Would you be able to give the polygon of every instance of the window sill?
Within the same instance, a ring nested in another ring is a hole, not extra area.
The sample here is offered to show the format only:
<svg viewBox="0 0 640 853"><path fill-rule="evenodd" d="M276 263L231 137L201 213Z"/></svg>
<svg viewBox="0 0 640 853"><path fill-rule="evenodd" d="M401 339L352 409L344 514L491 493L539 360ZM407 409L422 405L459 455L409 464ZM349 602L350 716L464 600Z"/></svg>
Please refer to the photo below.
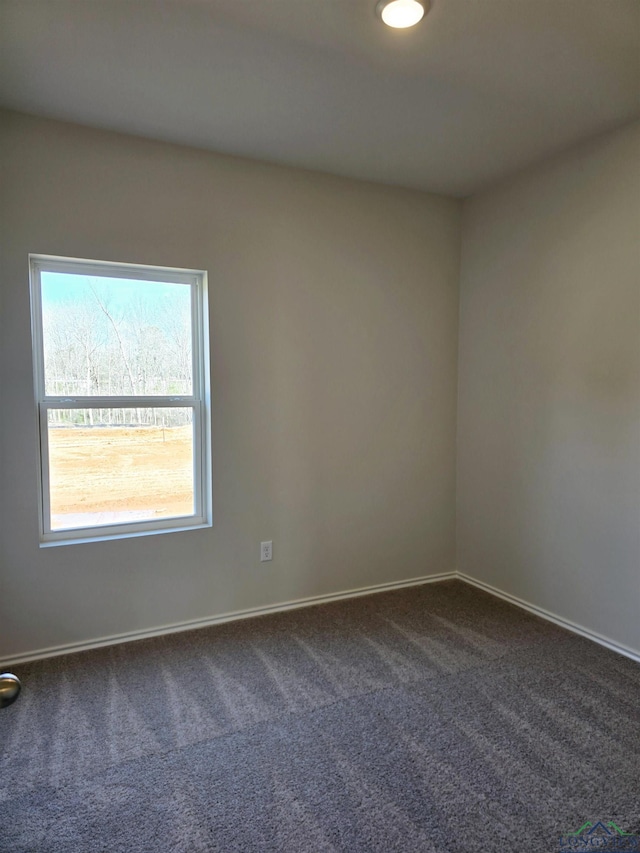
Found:
<svg viewBox="0 0 640 853"><path fill-rule="evenodd" d="M86 536L82 535L69 536L69 531L62 531L53 538L40 539L39 548L46 548L70 545L92 543L115 540L128 539L140 537L210 528L214 525L208 520L196 520L190 523L172 526L114 532L116 531L98 533L94 531L89 532Z"/></svg>

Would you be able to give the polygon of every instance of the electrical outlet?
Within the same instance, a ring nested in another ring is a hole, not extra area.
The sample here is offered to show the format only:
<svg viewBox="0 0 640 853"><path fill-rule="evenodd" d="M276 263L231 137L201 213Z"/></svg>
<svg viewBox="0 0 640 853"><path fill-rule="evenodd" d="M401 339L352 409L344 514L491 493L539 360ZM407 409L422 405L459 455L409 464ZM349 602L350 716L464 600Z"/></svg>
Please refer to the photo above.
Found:
<svg viewBox="0 0 640 853"><path fill-rule="evenodd" d="M272 549L273 545L272 541L264 541L266 542L261 542L260 561L272 561Z"/></svg>

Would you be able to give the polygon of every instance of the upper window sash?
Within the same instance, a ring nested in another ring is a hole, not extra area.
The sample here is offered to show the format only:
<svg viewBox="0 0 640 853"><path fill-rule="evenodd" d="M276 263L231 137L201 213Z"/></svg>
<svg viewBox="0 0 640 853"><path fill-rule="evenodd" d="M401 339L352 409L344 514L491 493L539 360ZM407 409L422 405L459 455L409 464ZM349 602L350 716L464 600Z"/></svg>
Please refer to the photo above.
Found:
<svg viewBox="0 0 640 853"><path fill-rule="evenodd" d="M193 271L67 260L37 256L32 258L33 337L36 350L36 390L40 400L143 397L150 398L202 399L204 391L204 351L202 305L203 274ZM142 329L147 338L142 341Z"/></svg>

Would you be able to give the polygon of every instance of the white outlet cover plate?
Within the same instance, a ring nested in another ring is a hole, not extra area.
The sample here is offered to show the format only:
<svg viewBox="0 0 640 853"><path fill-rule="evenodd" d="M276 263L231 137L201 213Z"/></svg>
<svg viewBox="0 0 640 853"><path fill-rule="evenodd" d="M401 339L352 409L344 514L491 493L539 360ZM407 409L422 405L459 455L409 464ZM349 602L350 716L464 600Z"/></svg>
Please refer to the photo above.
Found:
<svg viewBox="0 0 640 853"><path fill-rule="evenodd" d="M264 541L266 542L261 542L260 561L268 561L272 560L272 541Z"/></svg>

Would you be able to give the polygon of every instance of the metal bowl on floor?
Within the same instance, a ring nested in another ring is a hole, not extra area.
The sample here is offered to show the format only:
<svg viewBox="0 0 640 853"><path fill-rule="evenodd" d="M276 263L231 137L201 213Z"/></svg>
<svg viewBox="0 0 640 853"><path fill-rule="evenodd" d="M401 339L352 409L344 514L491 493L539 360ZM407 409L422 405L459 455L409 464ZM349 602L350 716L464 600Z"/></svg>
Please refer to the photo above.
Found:
<svg viewBox="0 0 640 853"><path fill-rule="evenodd" d="M3 708L11 704L17 699L21 689L21 683L17 676L10 673L0 673L0 708Z"/></svg>

